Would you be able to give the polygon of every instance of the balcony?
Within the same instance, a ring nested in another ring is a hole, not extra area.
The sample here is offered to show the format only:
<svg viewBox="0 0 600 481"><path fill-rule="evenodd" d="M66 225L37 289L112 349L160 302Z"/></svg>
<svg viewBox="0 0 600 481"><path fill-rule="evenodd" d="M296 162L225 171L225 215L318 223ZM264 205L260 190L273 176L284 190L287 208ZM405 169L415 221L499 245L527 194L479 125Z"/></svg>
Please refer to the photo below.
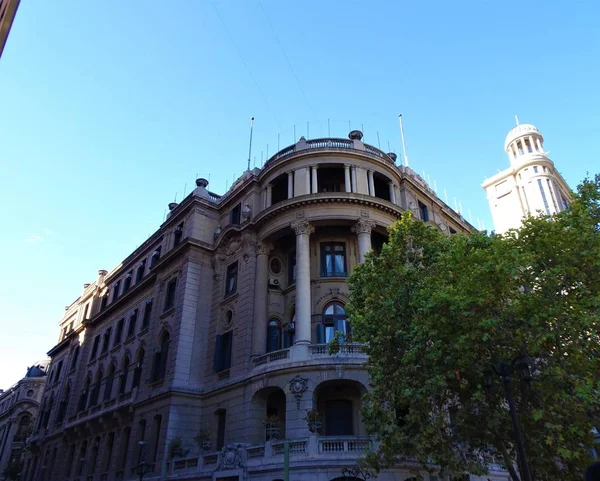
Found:
<svg viewBox="0 0 600 481"><path fill-rule="evenodd" d="M296 465L312 465L315 461L324 465L355 464L356 460L364 456L366 451L375 448L375 443L372 437L364 436L324 436L310 435L308 438L289 440L289 448L290 462ZM270 441L265 444L245 447L247 462L247 469L251 471L260 469L266 465L283 464L285 441ZM184 475L204 471L213 472L217 464L219 453L211 453L202 455L196 455L171 461L169 468L169 479L179 478Z"/></svg>
<svg viewBox="0 0 600 481"><path fill-rule="evenodd" d="M257 357L253 359L254 370L268 371L286 367L287 364L295 365L299 362L319 364L334 362L338 364L340 363L362 363L367 360L367 356L363 351L360 343L342 343L338 353L331 355L328 352L328 344L322 344L299 345L289 348L271 352Z"/></svg>

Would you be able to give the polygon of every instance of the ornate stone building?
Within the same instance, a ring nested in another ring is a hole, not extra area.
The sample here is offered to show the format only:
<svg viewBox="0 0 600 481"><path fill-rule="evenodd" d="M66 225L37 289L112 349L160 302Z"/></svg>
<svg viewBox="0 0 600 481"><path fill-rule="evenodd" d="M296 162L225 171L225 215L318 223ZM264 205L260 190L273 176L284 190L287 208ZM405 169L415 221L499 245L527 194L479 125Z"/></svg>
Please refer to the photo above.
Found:
<svg viewBox="0 0 600 481"><path fill-rule="evenodd" d="M145 479L234 480L272 481L283 478L285 440L289 440L289 478L327 481L342 477L374 442L366 434L359 412L361 395L370 388L360 345L351 341L352 328L343 308L348 298L347 276L371 249L377 251L386 240L388 227L406 210L448 234L471 231L472 227L437 197L411 169L395 165L396 157L361 142L362 134L353 130L348 139L301 140L270 157L263 168L245 172L222 197L207 191L207 180L198 178L196 189L179 204L170 204L168 217L156 233L111 271L100 271L94 283L85 284L79 298L66 309L57 344L50 350L51 370L23 477L27 481L75 480L96 481L137 479L143 473ZM347 338L338 355L329 356L325 345L336 331L343 331ZM409 461L378 479L409 479ZM494 481L507 479L499 470L487 476ZM304 419L316 411L319 415L309 423Z"/></svg>
<svg viewBox="0 0 600 481"><path fill-rule="evenodd" d="M14 478L21 472L26 438L30 433L34 420L37 416L40 403L43 395L46 378L46 371L47 361L37 363L28 369L24 378L5 391L0 391L0 480Z"/></svg>
<svg viewBox="0 0 600 481"><path fill-rule="evenodd" d="M504 148L510 160L510 167L485 180L482 186L486 191L494 223L495 231L500 234L504 233L508 230L520 227L524 218L530 215L535 215L539 212L549 215L555 214L565 209L570 201L570 189L562 176L556 169L543 146L544 140L542 135L533 124L518 124L509 132L505 140Z"/></svg>

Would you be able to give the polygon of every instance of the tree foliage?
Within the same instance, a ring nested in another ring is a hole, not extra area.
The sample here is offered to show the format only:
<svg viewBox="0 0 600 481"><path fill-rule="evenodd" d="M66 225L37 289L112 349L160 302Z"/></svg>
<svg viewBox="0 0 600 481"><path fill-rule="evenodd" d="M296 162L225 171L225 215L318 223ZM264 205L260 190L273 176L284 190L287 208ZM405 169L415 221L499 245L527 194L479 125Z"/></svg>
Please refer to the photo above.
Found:
<svg viewBox="0 0 600 481"><path fill-rule="evenodd" d="M543 216L527 218L522 228L502 236L480 233L447 236L407 214L389 229L389 240L378 255L371 254L350 276L351 301L347 307L356 340L365 343L372 384L362 414L368 432L378 435L381 448L366 461L376 470L399 461L403 456L415 459L427 469L434 465L449 475L486 473L490 455L506 465L514 481L521 479L512 465L516 457L515 439L501 377L494 376L491 388L485 388L483 378L498 359L511 360L526 353L533 375L529 384L514 375L512 385L532 475L537 481L580 480L590 459L589 450L594 446L593 426L599 426L600 376L599 340L600 284L600 175L581 183L569 209L551 218Z"/></svg>

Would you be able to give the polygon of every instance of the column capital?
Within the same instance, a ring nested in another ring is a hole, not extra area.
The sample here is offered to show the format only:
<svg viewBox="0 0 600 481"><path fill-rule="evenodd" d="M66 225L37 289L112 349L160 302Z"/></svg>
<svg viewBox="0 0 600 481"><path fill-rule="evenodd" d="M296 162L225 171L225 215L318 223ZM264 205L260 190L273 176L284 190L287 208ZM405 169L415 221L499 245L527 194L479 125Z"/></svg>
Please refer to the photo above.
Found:
<svg viewBox="0 0 600 481"><path fill-rule="evenodd" d="M317 169L318 168L318 164L311 164L311 166L313 169Z"/></svg>
<svg viewBox="0 0 600 481"><path fill-rule="evenodd" d="M373 220L362 219L358 219L355 225L351 227L351 231L357 234L366 233L371 234L372 229L376 224Z"/></svg>
<svg viewBox="0 0 600 481"><path fill-rule="evenodd" d="M315 232L315 228L306 220L299 220L294 222L290 226L295 232L297 236L303 234L309 235Z"/></svg>
<svg viewBox="0 0 600 481"><path fill-rule="evenodd" d="M256 243L256 254L257 256L262 255L269 255L270 253L273 249L273 245L261 242Z"/></svg>

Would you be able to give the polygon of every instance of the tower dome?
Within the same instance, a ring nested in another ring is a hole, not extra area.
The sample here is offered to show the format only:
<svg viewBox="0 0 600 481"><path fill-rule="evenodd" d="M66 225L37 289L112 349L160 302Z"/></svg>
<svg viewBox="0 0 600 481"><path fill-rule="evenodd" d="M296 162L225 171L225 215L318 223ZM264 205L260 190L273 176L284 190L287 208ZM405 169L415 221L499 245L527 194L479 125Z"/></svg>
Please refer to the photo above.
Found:
<svg viewBox="0 0 600 481"><path fill-rule="evenodd" d="M507 134L504 145L504 149L508 154L512 164L526 159L519 159L524 156L537 155L545 156L543 145L543 136L535 126L531 124L519 124L517 121L517 125Z"/></svg>

